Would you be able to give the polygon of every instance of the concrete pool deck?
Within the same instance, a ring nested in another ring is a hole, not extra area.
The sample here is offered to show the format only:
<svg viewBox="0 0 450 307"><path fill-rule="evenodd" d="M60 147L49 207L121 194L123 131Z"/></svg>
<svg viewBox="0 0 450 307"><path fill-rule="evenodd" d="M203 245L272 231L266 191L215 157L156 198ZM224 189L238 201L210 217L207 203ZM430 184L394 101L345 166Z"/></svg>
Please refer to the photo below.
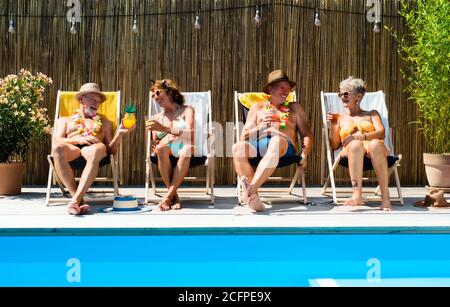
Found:
<svg viewBox="0 0 450 307"><path fill-rule="evenodd" d="M405 206L394 205L394 211L386 213L379 210L379 203L369 203L365 206L355 207L335 206L327 202L331 199L321 196L319 187L308 188L308 201L314 204L306 206L296 202L267 204L265 212L256 214L246 207L237 205L236 191L235 187L219 187L215 189L216 199L215 206L210 205L208 200L199 201L186 199L183 203L183 210L162 212L155 206L150 206L151 211L144 213L110 214L101 212L102 209L112 206L112 202L93 203L91 214L83 216L70 216L65 205L56 205L48 207L45 204L45 188L39 187L22 188L22 194L11 197L0 197L0 235L113 235L184 234L238 234L261 233L269 234L290 233L437 233L450 233L450 208L418 208L413 205L418 200L423 200L426 193L425 187L411 187L403 188ZM131 194L143 201L144 191L142 187L132 188L120 188L123 195ZM301 192L296 188L296 195ZM391 189L393 196L395 191Z"/></svg>

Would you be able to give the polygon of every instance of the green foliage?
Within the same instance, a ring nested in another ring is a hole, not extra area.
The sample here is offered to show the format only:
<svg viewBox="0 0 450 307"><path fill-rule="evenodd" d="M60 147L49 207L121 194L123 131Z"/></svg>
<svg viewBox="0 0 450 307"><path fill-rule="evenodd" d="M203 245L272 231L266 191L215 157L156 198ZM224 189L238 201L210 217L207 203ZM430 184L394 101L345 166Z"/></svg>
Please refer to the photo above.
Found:
<svg viewBox="0 0 450 307"><path fill-rule="evenodd" d="M400 37L393 33L399 44L399 52L405 64L406 68L402 71L404 78L408 81L406 90L410 95L410 99L416 103L419 113L418 123L428 144L434 152L439 154L450 153L450 49L450 0L418 0L409 5L402 3L400 14L404 19L409 31L407 35Z"/></svg>
<svg viewBox="0 0 450 307"><path fill-rule="evenodd" d="M10 75L0 80L0 162L21 161L27 157L28 149L37 141L44 138L51 130L45 108L41 108L40 104L43 100L43 94L46 88L52 84L52 80L43 74L39 73L35 76L28 71L22 69L18 75Z"/></svg>

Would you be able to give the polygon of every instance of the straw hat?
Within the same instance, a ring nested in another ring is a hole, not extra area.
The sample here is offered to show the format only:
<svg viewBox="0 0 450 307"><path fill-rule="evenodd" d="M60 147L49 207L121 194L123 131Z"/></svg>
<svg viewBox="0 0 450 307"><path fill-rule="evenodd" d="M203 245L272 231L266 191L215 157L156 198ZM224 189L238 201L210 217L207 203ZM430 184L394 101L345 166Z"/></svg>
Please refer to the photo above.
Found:
<svg viewBox="0 0 450 307"><path fill-rule="evenodd" d="M106 98L105 94L100 91L99 86L98 84L94 83L87 83L82 85L79 91L76 95L76 99L79 100L84 95L92 93L98 94L101 98L102 101L100 102L104 102L106 99Z"/></svg>
<svg viewBox="0 0 450 307"><path fill-rule="evenodd" d="M289 82L291 87L295 87L296 86L296 82L289 80L289 78L286 73L282 70L275 70L270 73L268 77L268 81L266 85L263 88L263 92L267 94L269 94L269 87L274 85L275 83L282 82L282 81Z"/></svg>

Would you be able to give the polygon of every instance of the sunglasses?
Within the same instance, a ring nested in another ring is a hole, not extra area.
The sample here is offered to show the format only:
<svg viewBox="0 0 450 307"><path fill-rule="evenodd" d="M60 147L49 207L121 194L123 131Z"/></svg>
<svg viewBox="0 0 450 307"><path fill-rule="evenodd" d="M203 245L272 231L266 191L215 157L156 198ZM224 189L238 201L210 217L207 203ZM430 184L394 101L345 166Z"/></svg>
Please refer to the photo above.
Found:
<svg viewBox="0 0 450 307"><path fill-rule="evenodd" d="M343 98L347 99L350 95L350 93L348 92L343 92L345 93L340 93L339 92L338 97L342 99Z"/></svg>
<svg viewBox="0 0 450 307"><path fill-rule="evenodd" d="M156 97L161 95L160 94L164 91L158 90L157 90L152 93L152 97Z"/></svg>

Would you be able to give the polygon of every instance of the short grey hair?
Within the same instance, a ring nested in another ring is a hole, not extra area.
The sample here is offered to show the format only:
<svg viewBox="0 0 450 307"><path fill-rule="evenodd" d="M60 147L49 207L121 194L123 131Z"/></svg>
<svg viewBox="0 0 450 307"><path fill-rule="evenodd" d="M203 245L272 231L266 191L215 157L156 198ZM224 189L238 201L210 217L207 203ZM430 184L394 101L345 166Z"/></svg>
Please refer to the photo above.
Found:
<svg viewBox="0 0 450 307"><path fill-rule="evenodd" d="M366 86L365 82L361 79L350 76L350 77L344 80L340 83L340 88L342 88L346 86L350 86L353 92L356 93L360 93L364 96L366 92Z"/></svg>

